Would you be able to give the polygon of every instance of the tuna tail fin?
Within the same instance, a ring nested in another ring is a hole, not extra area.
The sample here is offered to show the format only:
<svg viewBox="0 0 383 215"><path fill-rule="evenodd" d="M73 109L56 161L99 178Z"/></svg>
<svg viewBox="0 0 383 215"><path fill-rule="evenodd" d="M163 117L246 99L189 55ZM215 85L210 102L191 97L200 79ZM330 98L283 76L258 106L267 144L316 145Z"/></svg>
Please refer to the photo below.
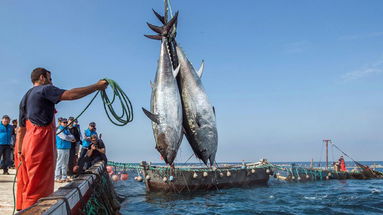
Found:
<svg viewBox="0 0 383 215"><path fill-rule="evenodd" d="M165 18L166 17L162 16L153 9L152 10L157 18L161 21L161 23L165 25Z"/></svg>
<svg viewBox="0 0 383 215"><path fill-rule="evenodd" d="M160 123L159 116L159 115L154 114L144 108L142 108L143 111L148 118L152 121L158 124Z"/></svg>
<svg viewBox="0 0 383 215"><path fill-rule="evenodd" d="M161 27L153 25L149 23L147 23L148 27L154 31L155 32L159 34L158 36L163 36L167 37L171 31L171 30L176 22L177 22L178 14L179 12L177 11L174 17L167 23L163 26ZM148 35L149 38L154 39L153 36L149 37L151 35Z"/></svg>

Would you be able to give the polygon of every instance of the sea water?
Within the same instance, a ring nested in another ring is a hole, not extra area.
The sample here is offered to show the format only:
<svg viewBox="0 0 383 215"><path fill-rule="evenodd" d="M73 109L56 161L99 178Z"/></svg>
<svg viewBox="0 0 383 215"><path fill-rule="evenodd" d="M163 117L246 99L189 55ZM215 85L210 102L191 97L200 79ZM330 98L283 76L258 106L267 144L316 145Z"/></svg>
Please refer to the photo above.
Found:
<svg viewBox="0 0 383 215"><path fill-rule="evenodd" d="M282 182L270 177L269 185L263 187L226 189L193 193L178 194L146 193L144 183L137 182L133 179L136 173L131 172L129 181L120 181L115 184L115 188L118 194L126 198L121 204L122 207L120 212L123 214L287 214L359 214L383 214L383 180L376 179L370 180L338 180L320 181L299 183L295 182ZM374 162L378 164L383 165L383 162Z"/></svg>

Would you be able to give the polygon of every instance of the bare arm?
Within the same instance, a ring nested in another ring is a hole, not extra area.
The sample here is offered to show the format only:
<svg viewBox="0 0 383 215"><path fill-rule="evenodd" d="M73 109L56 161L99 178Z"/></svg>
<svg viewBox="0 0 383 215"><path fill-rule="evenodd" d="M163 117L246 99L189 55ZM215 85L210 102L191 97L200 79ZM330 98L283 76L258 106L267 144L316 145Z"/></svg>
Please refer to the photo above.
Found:
<svg viewBox="0 0 383 215"><path fill-rule="evenodd" d="M19 155L22 151L22 145L24 137L26 133L26 128L24 127L19 127L19 129L17 129L17 134L16 141L18 153Z"/></svg>
<svg viewBox="0 0 383 215"><path fill-rule="evenodd" d="M95 84L84 87L71 89L72 90L66 90L61 96L60 100L74 100L79 99L88 95L98 90L105 90L108 84L105 80L100 80Z"/></svg>

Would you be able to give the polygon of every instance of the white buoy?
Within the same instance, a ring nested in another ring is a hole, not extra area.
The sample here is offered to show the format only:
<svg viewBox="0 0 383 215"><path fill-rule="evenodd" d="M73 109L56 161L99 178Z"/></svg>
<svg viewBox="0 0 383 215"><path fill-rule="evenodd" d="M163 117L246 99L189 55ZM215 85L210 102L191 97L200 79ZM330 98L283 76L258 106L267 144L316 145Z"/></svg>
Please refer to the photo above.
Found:
<svg viewBox="0 0 383 215"><path fill-rule="evenodd" d="M332 175L330 171L328 174L328 176L331 176Z"/></svg>
<svg viewBox="0 0 383 215"><path fill-rule="evenodd" d="M142 182L143 181L143 177L141 176L137 176L137 180L138 182Z"/></svg>
<svg viewBox="0 0 383 215"><path fill-rule="evenodd" d="M306 175L306 179L309 179L311 177L308 175Z"/></svg>
<svg viewBox="0 0 383 215"><path fill-rule="evenodd" d="M224 175L221 171L219 174L220 177L223 177Z"/></svg>
<svg viewBox="0 0 383 215"><path fill-rule="evenodd" d="M326 176L326 180L329 180L329 176Z"/></svg>
<svg viewBox="0 0 383 215"><path fill-rule="evenodd" d="M295 178L296 177L292 176L292 180L295 180Z"/></svg>
<svg viewBox="0 0 383 215"><path fill-rule="evenodd" d="M298 177L298 181L302 180L301 179L301 177Z"/></svg>
<svg viewBox="0 0 383 215"><path fill-rule="evenodd" d="M173 181L174 179L173 175L172 177L171 175L169 178L169 181Z"/></svg>
<svg viewBox="0 0 383 215"><path fill-rule="evenodd" d="M231 172L229 171L228 170L226 174L228 178L229 177L231 176Z"/></svg>
<svg viewBox="0 0 383 215"><path fill-rule="evenodd" d="M266 169L266 173L269 174L271 173L270 169Z"/></svg>
<svg viewBox="0 0 383 215"><path fill-rule="evenodd" d="M207 172L203 172L203 177L207 177L208 175L208 173Z"/></svg>
<svg viewBox="0 0 383 215"><path fill-rule="evenodd" d="M147 174L145 178L147 179L145 180L150 180L150 176L148 175Z"/></svg>
<svg viewBox="0 0 383 215"><path fill-rule="evenodd" d="M256 172L255 169L252 169L251 172L252 173L254 174Z"/></svg>
<svg viewBox="0 0 383 215"><path fill-rule="evenodd" d="M137 181L137 176L135 176L134 179L135 180Z"/></svg>
<svg viewBox="0 0 383 215"><path fill-rule="evenodd" d="M195 172L194 171L193 178L197 178L198 176L199 175Z"/></svg>
<svg viewBox="0 0 383 215"><path fill-rule="evenodd" d="M216 171L217 169L214 165L212 168L213 171Z"/></svg>
<svg viewBox="0 0 383 215"><path fill-rule="evenodd" d="M163 180L163 182L167 182L168 178L167 180L167 177L164 177Z"/></svg>

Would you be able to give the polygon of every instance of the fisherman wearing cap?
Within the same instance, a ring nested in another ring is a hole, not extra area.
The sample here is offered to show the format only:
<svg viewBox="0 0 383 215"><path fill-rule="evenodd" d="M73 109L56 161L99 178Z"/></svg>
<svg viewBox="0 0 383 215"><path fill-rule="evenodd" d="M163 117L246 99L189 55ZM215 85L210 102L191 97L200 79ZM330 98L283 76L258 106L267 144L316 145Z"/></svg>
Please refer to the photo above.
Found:
<svg viewBox="0 0 383 215"><path fill-rule="evenodd" d="M0 123L0 149L1 167L3 170L3 174L8 175L9 175L8 170L8 168L11 162L11 149L12 137L13 129L12 125L8 124L10 123L10 119L8 115L4 115Z"/></svg>
<svg viewBox="0 0 383 215"><path fill-rule="evenodd" d="M66 118L62 118L61 123L61 124L58 129L58 135L56 136L57 158L56 166L55 175L56 182L62 183L68 181L67 179L67 175L69 159L71 146L76 141L74 137L70 132L68 128L68 122Z"/></svg>
<svg viewBox="0 0 383 215"><path fill-rule="evenodd" d="M16 161L16 168L20 165L19 172L17 176L17 197L16 210L25 209L36 203L38 199L49 196L54 190L54 177L56 157L55 134L56 129L54 116L55 112L55 104L64 100L76 100L88 95L98 90L104 90L107 86L106 80L101 80L94 84L89 86L67 90L58 88L52 85L51 72L43 68L35 68L31 74L31 79L33 86L25 95L20 104L20 116L19 120L20 126L17 133L16 147L18 155Z"/></svg>
<svg viewBox="0 0 383 215"><path fill-rule="evenodd" d="M87 128L84 132L84 137L82 143L81 151L80 154L79 161L83 159L85 156L91 144L91 137L92 135L96 135L97 136L96 128L96 124L95 122L91 122L90 124L89 122L88 130ZM87 164L86 163L86 168L88 168Z"/></svg>

